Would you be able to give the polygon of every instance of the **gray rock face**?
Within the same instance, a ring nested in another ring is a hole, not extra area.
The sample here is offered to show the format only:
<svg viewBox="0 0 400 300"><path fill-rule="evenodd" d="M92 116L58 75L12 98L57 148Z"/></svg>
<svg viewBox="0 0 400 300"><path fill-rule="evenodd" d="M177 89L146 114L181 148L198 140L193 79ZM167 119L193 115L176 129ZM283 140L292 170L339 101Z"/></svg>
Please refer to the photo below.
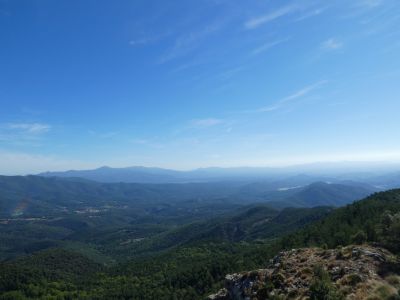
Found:
<svg viewBox="0 0 400 300"><path fill-rule="evenodd" d="M375 295L379 289L384 289L395 295L400 287L400 276L398 276L399 287L392 286L393 278L388 280L379 275L382 266L389 262L397 262L396 258L385 249L365 245L363 246L350 246L339 249L324 250L316 248L294 249L280 253L272 259L266 269L227 275L225 279L225 287L216 294L209 296L209 300L239 300L268 299L272 296L279 296L283 299L307 299L310 294L310 289L314 276L314 267L318 265L323 267L329 275L334 286L348 299L365 299L369 295Z"/></svg>

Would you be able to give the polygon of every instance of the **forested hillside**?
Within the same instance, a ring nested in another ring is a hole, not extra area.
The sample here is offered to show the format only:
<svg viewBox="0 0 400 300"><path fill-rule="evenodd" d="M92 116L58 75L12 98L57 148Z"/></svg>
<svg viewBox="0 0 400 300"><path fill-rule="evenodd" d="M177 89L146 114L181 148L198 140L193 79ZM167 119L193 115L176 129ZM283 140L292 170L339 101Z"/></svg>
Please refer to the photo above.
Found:
<svg viewBox="0 0 400 300"><path fill-rule="evenodd" d="M283 246L287 248L318 245L323 245L332 248L341 245L346 245L355 242L375 242L381 244L396 253L400 252L400 190L392 190L386 192L378 193L371 196L366 199L336 210L327 217L311 225L306 228L286 237L282 239Z"/></svg>
<svg viewBox="0 0 400 300"><path fill-rule="evenodd" d="M316 220L309 216L310 211L301 211L299 220L305 219L310 220L311 225L285 236L286 230L282 230L283 237L279 239L279 234L273 238L255 239L261 237L253 232L253 225L263 218L274 220L272 224L280 224L290 226L292 221L296 223L295 210L289 210L276 214L268 208L249 208L246 212L230 217L220 223L210 223L211 231L203 226L206 236L219 231L214 229L229 226L234 222L244 228L242 235L250 234L238 240L229 237L220 241L221 235L217 234L218 239L202 239L195 235L196 239L185 242L175 247L158 252L150 252L147 256L143 256L109 267L91 262L79 255L56 250L41 252L22 259L1 263L2 272L1 283L2 299L44 298L55 294L64 299L201 299L221 287L226 274L240 271L260 268L265 266L271 258L281 250L296 247L318 246L326 248L353 243L376 243L399 255L400 235L400 190L393 190L373 195L366 199L331 212L318 209ZM87 273L76 270L76 263L80 260L92 271ZM47 256L51 256L45 259L46 264L38 263ZM22 271L29 265L30 272ZM178 239L186 240L186 236L180 236ZM73 259L64 259L69 256Z"/></svg>
<svg viewBox="0 0 400 300"><path fill-rule="evenodd" d="M137 256L164 251L174 247L196 242L215 241L235 242L276 237L289 232L323 216L331 209L327 208L306 208L325 203L334 206L338 206L370 194L373 190L370 186L352 182L348 182L340 184L316 183L302 187L287 188L291 185L308 182L312 178L300 176L265 182L221 182L174 184L100 183L78 178L64 178L32 176L0 176L0 236L1 240L0 259L9 259L54 247L60 247L89 255L98 262L110 264Z"/></svg>

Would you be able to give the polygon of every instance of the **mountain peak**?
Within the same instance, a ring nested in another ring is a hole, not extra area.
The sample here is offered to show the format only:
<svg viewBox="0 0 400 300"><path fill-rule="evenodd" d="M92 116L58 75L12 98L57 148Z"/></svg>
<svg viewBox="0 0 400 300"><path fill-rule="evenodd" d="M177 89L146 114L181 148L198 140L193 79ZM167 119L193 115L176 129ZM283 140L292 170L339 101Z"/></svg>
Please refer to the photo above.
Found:
<svg viewBox="0 0 400 300"><path fill-rule="evenodd" d="M106 170L113 169L111 167L107 166L102 166L96 169L97 170Z"/></svg>

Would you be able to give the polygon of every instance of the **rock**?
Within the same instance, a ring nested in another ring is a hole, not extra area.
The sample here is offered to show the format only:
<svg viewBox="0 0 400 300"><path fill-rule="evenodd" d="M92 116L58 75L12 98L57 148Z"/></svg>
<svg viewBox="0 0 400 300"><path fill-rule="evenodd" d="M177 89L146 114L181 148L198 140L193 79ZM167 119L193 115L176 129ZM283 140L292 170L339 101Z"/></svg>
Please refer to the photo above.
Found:
<svg viewBox="0 0 400 300"><path fill-rule="evenodd" d="M225 289L221 289L218 293L214 294L211 295L206 298L209 300L228 300L230 299L228 295L228 291Z"/></svg>
<svg viewBox="0 0 400 300"><path fill-rule="evenodd" d="M353 253L354 256L359 257L361 253L361 255L362 255L371 257L381 262L385 262L386 260L386 258L384 256L377 252L371 251L367 249L361 248L354 248L352 253Z"/></svg>
<svg viewBox="0 0 400 300"><path fill-rule="evenodd" d="M282 295L291 299L301 299L309 297L309 289L314 277L313 270L315 265L320 265L326 269L332 280L332 284L345 293L346 299L354 299L355 295L364 295L366 291L366 286L376 287L387 283L378 274L379 267L393 256L387 251L381 248L368 246L350 246L339 249L323 250L316 248L295 249L285 252L281 252L271 260L267 268L250 272L226 275L225 288L208 298L215 300L228 300L267 299L273 295ZM362 296L357 296L357 299L362 299Z"/></svg>

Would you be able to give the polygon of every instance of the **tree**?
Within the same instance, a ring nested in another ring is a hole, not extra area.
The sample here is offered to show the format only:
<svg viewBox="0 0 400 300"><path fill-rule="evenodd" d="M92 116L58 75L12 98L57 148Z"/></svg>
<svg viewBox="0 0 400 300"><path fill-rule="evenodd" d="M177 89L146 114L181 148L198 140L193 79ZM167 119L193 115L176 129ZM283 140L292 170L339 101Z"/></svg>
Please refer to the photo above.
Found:
<svg viewBox="0 0 400 300"><path fill-rule="evenodd" d="M385 212L382 217L382 220L380 226L380 242L386 247L390 250L396 253L400 252L400 213L394 214L389 213L391 212Z"/></svg>
<svg viewBox="0 0 400 300"><path fill-rule="evenodd" d="M367 241L367 237L366 233L362 230L359 230L356 234L352 236L352 239L353 243L360 245L366 242Z"/></svg>

